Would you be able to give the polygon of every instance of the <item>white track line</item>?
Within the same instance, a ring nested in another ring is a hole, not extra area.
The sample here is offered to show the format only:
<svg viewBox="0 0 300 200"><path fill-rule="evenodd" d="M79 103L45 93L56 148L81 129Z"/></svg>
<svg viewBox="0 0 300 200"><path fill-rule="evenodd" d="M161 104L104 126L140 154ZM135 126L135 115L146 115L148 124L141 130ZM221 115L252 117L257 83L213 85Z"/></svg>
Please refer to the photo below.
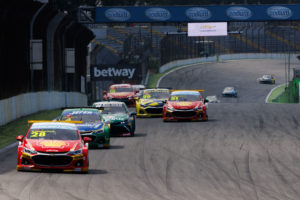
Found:
<svg viewBox="0 0 300 200"><path fill-rule="evenodd" d="M171 73L177 70L178 70L188 67L196 65L205 64L210 63L212 62L206 62L204 63L196 63L182 66L174 69L168 72L162 76L161 76L157 82L156 87L158 88L162 79Z"/></svg>
<svg viewBox="0 0 300 200"><path fill-rule="evenodd" d="M275 89L276 89L284 85L287 85L287 83L283 83L285 84L282 84L272 89L269 93L265 99L265 103L268 103L268 100L271 95Z"/></svg>

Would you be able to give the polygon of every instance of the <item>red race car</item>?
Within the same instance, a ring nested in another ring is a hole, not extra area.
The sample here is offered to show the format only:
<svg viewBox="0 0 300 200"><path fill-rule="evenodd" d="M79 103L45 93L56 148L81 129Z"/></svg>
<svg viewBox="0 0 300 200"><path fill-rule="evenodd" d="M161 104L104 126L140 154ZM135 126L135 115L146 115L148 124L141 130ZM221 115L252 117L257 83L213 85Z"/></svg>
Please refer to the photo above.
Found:
<svg viewBox="0 0 300 200"><path fill-rule="evenodd" d="M52 169L66 171L74 171L86 173L88 172L89 163L88 154L88 148L87 143L91 141L91 138L85 137L82 139L75 124L59 122L37 122L32 124L25 136L21 135L16 137L19 142L17 156L17 170L20 171L26 170L33 171L39 171L48 169Z"/></svg>
<svg viewBox="0 0 300 200"><path fill-rule="evenodd" d="M202 97L200 93L204 90L171 90L171 94L170 94L169 98L163 108L163 121L167 121L190 120L197 121L199 120L208 121L207 110L206 102Z"/></svg>
<svg viewBox="0 0 300 200"><path fill-rule="evenodd" d="M126 103L127 106L130 107L135 107L135 101L136 93L139 92L139 91L133 88L131 84L114 84L109 87L109 91L104 91L103 96L103 100L105 101L109 100L116 101L120 101Z"/></svg>

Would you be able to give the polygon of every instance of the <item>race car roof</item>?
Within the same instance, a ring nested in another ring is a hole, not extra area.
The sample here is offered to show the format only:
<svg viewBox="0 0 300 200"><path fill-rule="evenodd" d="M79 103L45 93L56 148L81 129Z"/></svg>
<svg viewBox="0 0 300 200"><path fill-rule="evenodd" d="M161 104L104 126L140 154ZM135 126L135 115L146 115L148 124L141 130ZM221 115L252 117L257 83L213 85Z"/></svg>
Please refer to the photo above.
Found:
<svg viewBox="0 0 300 200"><path fill-rule="evenodd" d="M201 94L197 91L175 91L170 94L172 95L199 95Z"/></svg>
<svg viewBox="0 0 300 200"><path fill-rule="evenodd" d="M77 128L77 126L75 124L62 122L37 122L32 124L31 129L39 129L43 128L42 129L46 128L53 129L67 129L76 130Z"/></svg>
<svg viewBox="0 0 300 200"><path fill-rule="evenodd" d="M69 111L67 112L72 111L92 111L97 112L99 111L95 108L73 108L69 109L64 109L64 111L63 112Z"/></svg>
<svg viewBox="0 0 300 200"><path fill-rule="evenodd" d="M160 91L164 91L169 92L169 89L165 88L153 88L151 89L144 89L143 91L145 92L150 91L151 92Z"/></svg>
<svg viewBox="0 0 300 200"><path fill-rule="evenodd" d="M127 87L132 88L132 85L128 84L114 84L110 86L110 88L121 87Z"/></svg>
<svg viewBox="0 0 300 200"><path fill-rule="evenodd" d="M100 114L97 108L84 108L82 109L66 109L61 113L64 115L68 114L73 115L71 114L76 115L100 115Z"/></svg>
<svg viewBox="0 0 300 200"><path fill-rule="evenodd" d="M124 105L125 103L124 102L112 101L105 101L101 102L96 102L93 104L95 107L99 107L103 105Z"/></svg>
<svg viewBox="0 0 300 200"><path fill-rule="evenodd" d="M224 92L230 92L234 90L234 87L225 87L224 90Z"/></svg>

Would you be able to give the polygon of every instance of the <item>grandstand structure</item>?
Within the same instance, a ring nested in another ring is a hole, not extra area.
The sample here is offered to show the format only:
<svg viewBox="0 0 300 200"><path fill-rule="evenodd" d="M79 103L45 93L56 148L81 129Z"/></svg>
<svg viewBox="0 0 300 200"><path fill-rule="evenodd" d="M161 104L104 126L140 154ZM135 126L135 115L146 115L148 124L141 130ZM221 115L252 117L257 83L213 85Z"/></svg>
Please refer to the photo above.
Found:
<svg viewBox="0 0 300 200"><path fill-rule="evenodd" d="M279 53L288 52L296 53L300 51L300 27L298 22L287 22L283 23L278 21L270 22L228 22L228 36L196 37L187 37L187 24L154 25L148 24L135 24L135 26L123 26L125 25L111 26L106 28L107 34L105 38L95 40L93 41L104 49L100 57L107 59L100 61L103 63L111 63L110 58L113 58L113 62L118 62L123 59L133 61L138 59L147 52L147 56L159 58L162 65L173 60L212 55L217 54L246 53ZM111 56L107 56L109 50Z"/></svg>
<svg viewBox="0 0 300 200"><path fill-rule="evenodd" d="M299 22L289 22L271 21L267 22L228 22L228 36L196 37L187 37L187 23L177 24L158 25L144 24L135 24L135 26L118 25L106 27L106 37L92 41L98 47L98 51L95 51L95 57L91 63L97 65L102 64L114 64L122 62L133 63L144 63L143 78L145 81L146 71L151 70L157 71L160 66L172 61L177 60L204 57L227 54L244 53L280 53L285 54L288 52L293 54L300 52L300 26ZM106 88L113 82L109 81L98 81L93 87L97 94L92 98L96 99L101 98L101 94L102 88ZM156 60L155 65L151 66L151 60Z"/></svg>

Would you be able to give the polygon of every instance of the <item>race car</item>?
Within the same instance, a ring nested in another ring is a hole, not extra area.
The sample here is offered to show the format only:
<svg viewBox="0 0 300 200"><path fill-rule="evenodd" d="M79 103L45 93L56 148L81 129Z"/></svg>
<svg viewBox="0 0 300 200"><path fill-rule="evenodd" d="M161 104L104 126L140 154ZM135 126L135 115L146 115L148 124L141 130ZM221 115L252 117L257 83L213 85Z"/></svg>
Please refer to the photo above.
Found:
<svg viewBox="0 0 300 200"><path fill-rule="evenodd" d="M108 100L113 101L118 101L125 102L128 107L135 107L135 99L137 91L129 84L114 84L109 87L109 91L108 92L106 91L103 92L103 100L106 101Z"/></svg>
<svg viewBox="0 0 300 200"><path fill-rule="evenodd" d="M91 139L87 137L81 137L75 124L49 121L42 121L33 123L25 136L21 135L16 137L19 142L17 153L17 170L20 171L26 170L31 171L38 171L50 169L61 170L67 172L81 172L85 173L88 172L89 165L88 148L87 143L91 141Z"/></svg>
<svg viewBox="0 0 300 200"><path fill-rule="evenodd" d="M133 112L129 113L128 109L125 103L123 102L117 102L111 101L109 102L104 101L100 102L95 102L92 107L96 107L101 113L105 121L110 124L110 132L111 136L129 136L133 137L135 132L135 118L136 112Z"/></svg>
<svg viewBox="0 0 300 200"><path fill-rule="evenodd" d="M204 91L202 90L176 90L172 91L171 89L171 93L169 98L163 108L163 121L171 121L186 120L199 121L197 120L208 121L207 108L205 101L202 97L200 92Z"/></svg>
<svg viewBox="0 0 300 200"><path fill-rule="evenodd" d="M163 112L163 107L170 94L170 90L168 89L147 89L143 90L139 98L137 99L136 104L137 117L161 117Z"/></svg>
<svg viewBox="0 0 300 200"><path fill-rule="evenodd" d="M237 97L237 92L235 88L233 87L225 87L222 93L222 96L225 97Z"/></svg>
<svg viewBox="0 0 300 200"><path fill-rule="evenodd" d="M275 84L275 79L273 75L263 75L263 76L257 79L259 83L268 84Z"/></svg>
<svg viewBox="0 0 300 200"><path fill-rule="evenodd" d="M208 96L204 99L208 102L206 103L220 103L220 101L217 97L216 95L210 95L212 96Z"/></svg>
<svg viewBox="0 0 300 200"><path fill-rule="evenodd" d="M89 137L93 140L89 143L89 148L109 148L110 146L110 125L105 123L98 109L92 108L72 108L70 109L64 109L60 116L56 119L59 121L80 121L84 122L81 124L77 124L80 134L83 137Z"/></svg>
<svg viewBox="0 0 300 200"><path fill-rule="evenodd" d="M138 85L132 85L133 89L137 91L138 93L140 90L144 90L146 88L145 85L140 85L142 84Z"/></svg>

